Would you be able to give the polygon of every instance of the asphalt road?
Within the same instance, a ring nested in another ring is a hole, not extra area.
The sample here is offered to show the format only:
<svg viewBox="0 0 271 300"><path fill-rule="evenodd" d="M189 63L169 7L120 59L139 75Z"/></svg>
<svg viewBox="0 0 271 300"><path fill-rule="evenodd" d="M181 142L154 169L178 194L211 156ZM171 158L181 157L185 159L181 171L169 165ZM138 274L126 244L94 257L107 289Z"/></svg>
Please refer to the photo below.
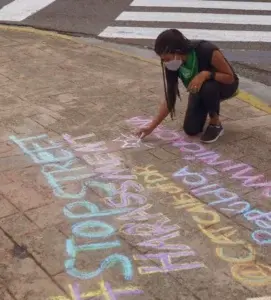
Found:
<svg viewBox="0 0 271 300"><path fill-rule="evenodd" d="M94 0L90 1L82 0L39 0L41 7L44 2L44 7L33 10L35 0L23 0L33 11L29 16L20 12L23 6L16 6L16 1L0 0L0 8L9 3L13 3L12 12L0 14L0 22L7 23L14 23L63 32L79 36L86 36L97 37L125 44L138 45L151 48L153 44L153 40L161 28L180 28L191 38L212 40L222 48L229 60L233 62L237 71L244 76L271 86L271 1L265 1L263 5L258 1L249 1L245 2L235 1L230 2L220 1L192 0L188 1L184 0L134 0Z"/></svg>

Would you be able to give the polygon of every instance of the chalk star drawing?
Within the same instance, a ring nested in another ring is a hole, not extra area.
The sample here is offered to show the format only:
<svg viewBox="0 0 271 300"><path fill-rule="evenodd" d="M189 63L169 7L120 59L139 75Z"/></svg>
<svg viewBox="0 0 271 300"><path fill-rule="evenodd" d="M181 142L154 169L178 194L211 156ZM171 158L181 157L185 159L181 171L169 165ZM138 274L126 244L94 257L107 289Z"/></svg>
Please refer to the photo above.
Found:
<svg viewBox="0 0 271 300"><path fill-rule="evenodd" d="M121 134L121 136L113 140L115 142L121 142L124 144L120 147L123 148L139 148L141 145L144 146L151 148L155 147L150 143L143 143L142 140L135 136L131 135L127 135Z"/></svg>
<svg viewBox="0 0 271 300"><path fill-rule="evenodd" d="M119 298L118 296L136 295L143 294L143 291L134 286L126 286L122 288L118 289L112 289L111 285L107 282L102 281L99 283L100 287L101 288L95 291L80 294L79 290L79 286L78 284L74 285L69 285L70 294L69 297L64 296L60 296L50 297L49 300L88 300L92 299L101 300L116 300Z"/></svg>

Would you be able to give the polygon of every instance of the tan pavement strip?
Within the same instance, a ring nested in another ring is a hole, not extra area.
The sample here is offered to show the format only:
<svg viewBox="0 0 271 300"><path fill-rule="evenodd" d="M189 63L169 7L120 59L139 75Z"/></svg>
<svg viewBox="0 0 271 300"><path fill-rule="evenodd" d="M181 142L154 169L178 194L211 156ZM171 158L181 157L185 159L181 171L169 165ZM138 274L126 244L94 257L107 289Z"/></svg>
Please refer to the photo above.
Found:
<svg viewBox="0 0 271 300"><path fill-rule="evenodd" d="M2 31L2 38L9 42L1 44L2 74L5 78L1 91L0 132L1 136L0 151L0 248L4 255L0 257L1 276L0 281L16 300L66 299L75 293L79 283L81 297L105 295L112 288L116 296L126 292L127 299L180 299L193 300L242 299L270 294L271 269L266 267L270 262L267 245L258 245L252 241L250 235L261 227L245 220L242 214L233 216L219 210L206 214L209 205L198 208L198 220L210 224L205 230L209 234L217 232L217 236L211 241L205 237L194 223L193 217L170 206L171 194L152 191L146 186L150 183L139 180L124 184L123 180L99 182L101 190L92 182L84 198L79 198L83 186L99 164L105 173L113 170L120 161L128 177L133 166L144 167L152 163L161 174L151 180L158 180L165 176L169 178L180 169L194 174L185 176L176 185L175 191L183 189L190 193L189 184L210 179L209 184L223 184L227 190L214 192L207 197L219 196L227 205L222 208L239 209L235 206L229 207L228 197L239 194L241 204L247 203L263 212L270 210L269 192L270 170L271 121L269 114L235 98L222 105L222 111L226 132L224 137L216 144L203 149L196 139L186 139L179 130L187 100L186 95L182 90L183 100L177 107L178 114L175 121L167 120L158 140L155 136L149 137L145 144L138 145L125 121L132 118L140 123L142 119L136 116L146 117L155 112L163 93L160 68L143 61L104 49L44 34L40 37L29 32ZM70 258L72 237L82 233L77 242L90 248L100 247L95 238L87 239L88 231L80 231L82 224L91 224L87 215L98 212L94 205L89 211L86 202L95 204L103 212L113 208L105 193L115 185L117 190L129 187L130 196L116 201L120 208L137 203L140 212L136 221L134 214L117 216L108 215L94 219L107 225L102 230L114 230L114 235L98 242L117 246L119 241L122 247L86 251L80 254L76 266L79 271L75 277L74 268L69 268L73 262ZM134 281L124 281L120 267L111 268L90 280L81 279L99 268L102 261L117 252L132 261ZM168 242L165 256L161 255L161 237L149 242L155 236L152 216L157 214L161 223L170 222L163 230L175 230L167 233L177 238ZM236 169L239 163L248 173L239 173L233 178L222 172L220 166L209 166L213 160L207 155L207 151L214 151L217 160L230 160ZM223 237L233 243L239 240L245 241L246 245L215 245L221 229L232 227ZM15 244L27 249L30 255L27 259L12 256ZM23 152L9 139L14 136L13 141L23 141L26 145ZM175 133L181 139L176 147L172 147L172 137ZM188 269L163 273L169 267ZM219 216L220 221L210 226L213 215ZM74 166L68 162L75 157L80 159ZM201 161L202 150L206 155L206 162ZM68 200L58 195L75 196ZM218 199L200 200L201 204ZM266 241L265 236L259 236L260 241ZM257 178L259 186L252 186ZM108 146L102 154L102 146ZM260 219L259 224L264 227L264 222ZM221 261L219 255L228 261ZM144 296L138 293L144 290ZM236 233L238 237L230 237Z"/></svg>

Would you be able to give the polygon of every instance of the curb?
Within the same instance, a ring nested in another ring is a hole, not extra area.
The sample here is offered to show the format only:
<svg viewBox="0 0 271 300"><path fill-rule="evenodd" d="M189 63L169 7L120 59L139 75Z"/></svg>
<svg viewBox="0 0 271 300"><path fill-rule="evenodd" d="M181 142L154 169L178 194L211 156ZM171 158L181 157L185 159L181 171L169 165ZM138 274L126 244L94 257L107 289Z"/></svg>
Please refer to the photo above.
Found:
<svg viewBox="0 0 271 300"><path fill-rule="evenodd" d="M24 32L28 33L32 33L44 36L49 36L57 38L62 39L68 40L77 43L85 43L82 39L75 37L69 35L61 34L55 31L36 29L32 27L25 26L7 25L0 25L0 30ZM271 115L271 107L267 104L257 97L242 90L239 90L238 94L235 97L242 101L247 103L254 107L267 113ZM126 56L155 65L160 65L160 62L150 59L145 59L139 56L120 51L109 47L105 47L98 45L91 45L94 47L109 51L118 54Z"/></svg>
<svg viewBox="0 0 271 300"><path fill-rule="evenodd" d="M5 31L16 31L21 32L32 33L45 36L49 36L57 38L59 38L76 42L79 42L73 37L68 35L60 34L58 32L46 30L36 29L32 27L26 26L6 25L0 24L0 30Z"/></svg>
<svg viewBox="0 0 271 300"><path fill-rule="evenodd" d="M239 92L236 96L236 98L245 102L256 108L265 112L269 114L271 114L271 107L267 104L262 101L262 100L255 96L246 92L243 90L239 90Z"/></svg>

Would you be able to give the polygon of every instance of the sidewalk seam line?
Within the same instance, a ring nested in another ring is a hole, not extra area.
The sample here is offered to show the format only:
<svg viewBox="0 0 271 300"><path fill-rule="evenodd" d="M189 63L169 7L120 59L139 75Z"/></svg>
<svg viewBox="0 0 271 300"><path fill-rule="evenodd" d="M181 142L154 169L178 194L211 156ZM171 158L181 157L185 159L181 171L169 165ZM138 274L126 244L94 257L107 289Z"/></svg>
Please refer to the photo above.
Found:
<svg viewBox="0 0 271 300"><path fill-rule="evenodd" d="M90 45L80 38L67 35L58 33L59 32L48 30L36 29L32 27L28 26L4 25L0 23L0 30L8 30L22 32L34 33L40 35L53 37L71 41L76 43ZM264 103L261 99L243 90L239 90L239 93L234 97L236 98L244 102L245 102L254 107L271 115L271 108L268 104ZM159 66L160 64L159 62L153 59L146 59L139 56L120 51L109 47L97 45L91 45L93 47L98 48L129 57L155 65Z"/></svg>

